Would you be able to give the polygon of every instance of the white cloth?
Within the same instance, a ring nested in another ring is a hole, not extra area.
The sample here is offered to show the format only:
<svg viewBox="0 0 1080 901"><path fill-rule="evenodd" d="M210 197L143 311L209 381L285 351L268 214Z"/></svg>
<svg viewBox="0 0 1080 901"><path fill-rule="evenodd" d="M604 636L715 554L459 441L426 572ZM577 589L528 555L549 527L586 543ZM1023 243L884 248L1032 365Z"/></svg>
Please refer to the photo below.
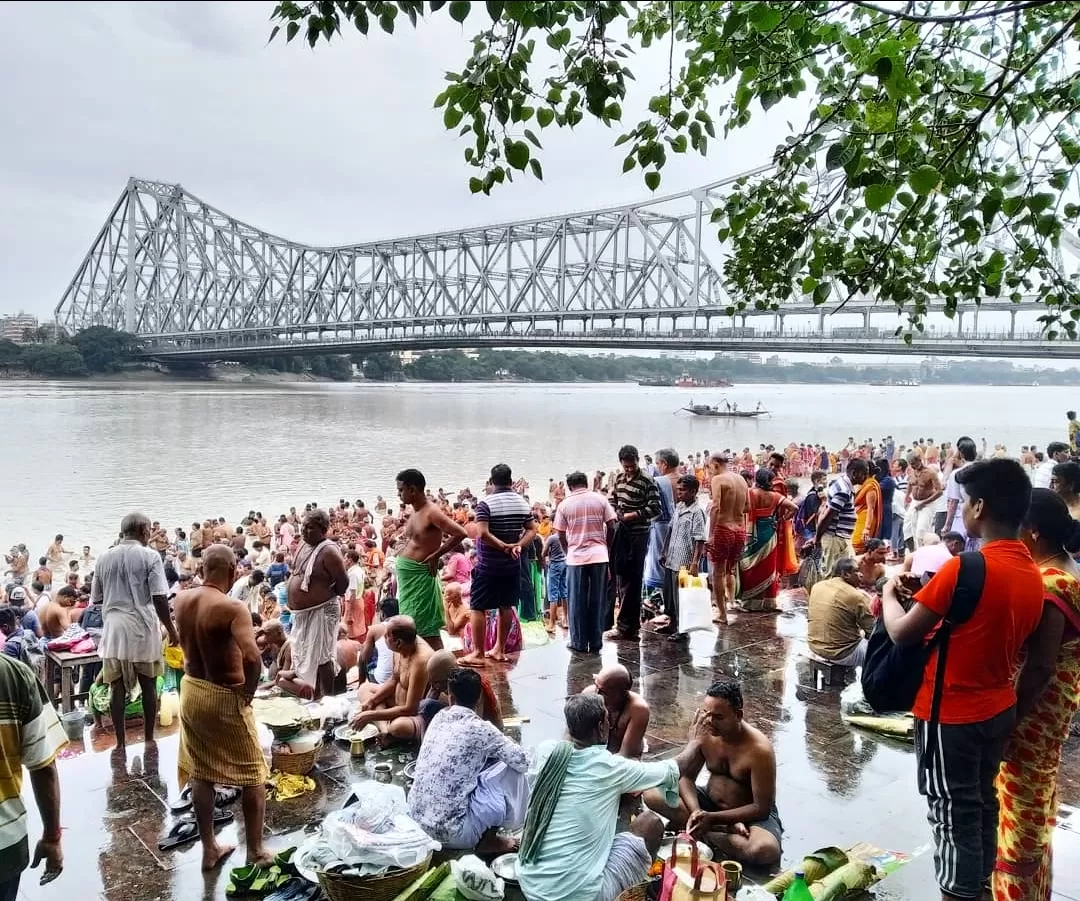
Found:
<svg viewBox="0 0 1080 901"><path fill-rule="evenodd" d="M971 464L966 463L954 469L949 474L944 495L947 504L951 501L956 501L956 506L949 530L958 533L966 539L967 535L962 513L966 493L957 481L957 474Z"/></svg>
<svg viewBox="0 0 1080 901"><path fill-rule="evenodd" d="M99 652L100 658L136 662L155 662L162 658L162 641L160 624L152 600L154 596L167 597L168 587L160 554L136 541L125 540L104 552L97 562L90 603L102 603L103 629Z"/></svg>
<svg viewBox="0 0 1080 901"><path fill-rule="evenodd" d="M375 648L377 656L377 661L372 674L375 684L385 684L391 677L393 673L393 653L389 648L384 637L379 637L375 643Z"/></svg>
<svg viewBox="0 0 1080 901"><path fill-rule="evenodd" d="M299 680L311 686L316 685L318 669L327 663L332 664L335 674L338 670L336 649L338 628L341 618L340 599L336 596L315 607L292 611L292 629L290 633L294 669ZM331 539L325 539L312 550L301 573L301 590L307 592L317 558L324 549L335 544Z"/></svg>
<svg viewBox="0 0 1080 901"><path fill-rule="evenodd" d="M1049 489L1053 473L1053 469L1057 465L1056 461L1051 458L1039 464L1036 468L1032 477L1032 486L1035 488L1042 488Z"/></svg>
<svg viewBox="0 0 1080 901"><path fill-rule="evenodd" d="M933 504L926 504L920 508L916 508L917 502L913 501L908 507L904 518L903 533L905 540L912 538L917 546L925 533L933 531L933 524L935 511Z"/></svg>

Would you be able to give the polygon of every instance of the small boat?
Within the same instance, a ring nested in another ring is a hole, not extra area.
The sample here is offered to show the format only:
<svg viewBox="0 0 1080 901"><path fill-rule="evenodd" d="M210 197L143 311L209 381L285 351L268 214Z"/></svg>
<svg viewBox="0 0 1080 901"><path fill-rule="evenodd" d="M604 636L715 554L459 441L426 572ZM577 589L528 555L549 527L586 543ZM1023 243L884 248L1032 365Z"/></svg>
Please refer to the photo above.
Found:
<svg viewBox="0 0 1080 901"><path fill-rule="evenodd" d="M751 419L770 414L769 411L761 408L753 410L741 411L734 408L722 408L718 406L692 404L681 409L696 416L712 417L714 418Z"/></svg>
<svg viewBox="0 0 1080 901"><path fill-rule="evenodd" d="M688 373L683 373L674 383L675 387L690 388L729 388L733 387L733 383L726 379L718 379L714 380L706 379L700 379L693 377Z"/></svg>
<svg viewBox="0 0 1080 901"><path fill-rule="evenodd" d="M910 378L904 378L900 379L891 379L883 381L873 381L869 384L874 387L919 387L921 384L918 379Z"/></svg>
<svg viewBox="0 0 1080 901"><path fill-rule="evenodd" d="M676 385L675 380L662 378L638 379L637 385L644 387L672 387Z"/></svg>

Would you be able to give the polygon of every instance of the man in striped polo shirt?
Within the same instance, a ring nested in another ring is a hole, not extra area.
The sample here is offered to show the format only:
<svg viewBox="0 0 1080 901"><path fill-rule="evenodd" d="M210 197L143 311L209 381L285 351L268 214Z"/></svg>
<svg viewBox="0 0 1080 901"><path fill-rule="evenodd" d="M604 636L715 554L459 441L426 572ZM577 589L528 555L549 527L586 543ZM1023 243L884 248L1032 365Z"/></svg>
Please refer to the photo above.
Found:
<svg viewBox="0 0 1080 901"><path fill-rule="evenodd" d="M532 541L536 534L537 525L528 502L512 489L513 481L510 466L499 463L491 469L489 494L479 502L476 511L479 539L477 543L477 562L473 571L469 604L474 650L458 662L470 666L484 666L487 658L499 661L506 661L505 644L513 619L513 611L518 602L522 549ZM487 611L499 610L496 642L488 655L486 647L486 621Z"/></svg>
<svg viewBox="0 0 1080 901"><path fill-rule="evenodd" d="M616 589L620 610L615 628L604 634L605 638L617 640L638 640L641 616L641 597L651 520L660 515L661 507L659 491L654 480L639 467L639 455L635 446L627 445L619 449L619 460L622 470L615 479L612 503L618 517L612 551L612 567L616 580Z"/></svg>
<svg viewBox="0 0 1080 901"><path fill-rule="evenodd" d="M856 513L853 502L856 486L860 485L867 479L869 472L867 460L856 457L849 462L845 474L841 474L829 484L826 494L826 506L818 524L815 543L822 551L822 568L825 573L832 573L836 563L841 559L854 556L851 541L856 521Z"/></svg>

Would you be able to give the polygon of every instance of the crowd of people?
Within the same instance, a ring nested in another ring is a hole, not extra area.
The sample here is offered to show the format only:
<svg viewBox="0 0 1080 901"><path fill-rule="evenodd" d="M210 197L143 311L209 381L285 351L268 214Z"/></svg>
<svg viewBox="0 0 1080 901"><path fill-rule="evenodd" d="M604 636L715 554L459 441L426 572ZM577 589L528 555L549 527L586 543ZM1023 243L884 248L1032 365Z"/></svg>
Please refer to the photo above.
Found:
<svg viewBox="0 0 1080 901"><path fill-rule="evenodd" d="M95 558L88 546L73 554L58 534L32 573L24 545L11 549L0 612L5 654L0 683L32 714L17 742L32 773L48 772L59 741L47 690L11 661L33 666L40 642L93 639L101 670L84 674L109 687L118 755L125 752L124 710L134 688L142 693L146 749L153 750L157 677L163 673L163 647L179 646L185 662L180 711L180 769L190 784L208 870L233 849L217 844L212 827L215 784L242 788L249 864L269 862L262 840L266 770L249 703L260 683L312 701L357 686L356 730L374 724L383 743L420 742L410 814L444 846L498 852L512 846L504 831L523 826L518 872L527 897L611 899L641 879L655 856L664 820L706 841L725 857L768 868L779 862L783 843L769 738L744 720L740 685L720 679L703 697L685 750L673 761L641 762L650 709L623 666L601 668L591 689L566 701L567 740L542 745L532 760L503 733L498 700L484 671L523 651L523 624L540 620L552 635L562 628L575 655L598 655L605 641L685 640L680 600L682 577L708 573L713 621L722 628L732 610L773 611L784 585L809 590L808 654L841 666L863 666L876 622L898 647L925 644L948 614L962 563L973 552L985 563L985 587L968 621L954 625L941 699L933 706L935 649L916 701L919 791L927 797L942 898L979 897L992 878L994 898L1046 898L1049 887L1056 772L1080 690L1080 529L1073 517L1080 479L1073 428L1069 441L1017 460L964 436L953 443L850 442L834 454L812 445L681 455L667 447L643 458L632 444L619 448L615 473L577 471L549 481L547 499L530 499L528 483L498 463L481 493L432 491L419 469L396 474L398 502L309 504L269 520L253 509L235 527L221 516L170 531L139 513L124 517L117 542ZM639 792L645 808L628 833L615 834L620 799ZM56 871L60 843L47 822L39 856ZM25 817L13 808L23 830L10 845L25 848ZM27 863L21 851L10 856L16 871ZM48 778L43 783L38 802L48 806Z"/></svg>

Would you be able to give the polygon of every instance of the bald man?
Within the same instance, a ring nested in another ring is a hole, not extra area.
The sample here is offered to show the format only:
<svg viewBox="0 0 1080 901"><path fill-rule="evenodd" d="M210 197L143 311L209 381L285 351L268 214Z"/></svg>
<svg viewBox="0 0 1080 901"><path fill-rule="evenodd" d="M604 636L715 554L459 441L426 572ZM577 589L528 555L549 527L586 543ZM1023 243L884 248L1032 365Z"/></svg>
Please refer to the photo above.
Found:
<svg viewBox="0 0 1080 901"><path fill-rule="evenodd" d="M419 715L419 707L428 690L428 663L434 652L429 644L417 634L415 621L410 616L398 615L386 620L385 642L393 654L392 675L386 682L372 690L367 688L367 683L362 684L359 696L361 703L359 712L352 720L353 730L359 730L372 722L380 729L380 744L384 746L400 741L411 741L417 738L414 718Z"/></svg>
<svg viewBox="0 0 1080 901"><path fill-rule="evenodd" d="M638 693L631 691L632 679L625 666L616 664L604 667L594 678L594 685L586 688L584 693L598 693L603 699L608 713L608 729L607 748L609 752L630 759L641 759L645 745L645 735L650 719L650 707Z"/></svg>
<svg viewBox="0 0 1080 901"><path fill-rule="evenodd" d="M203 846L203 870L214 869L234 848L217 842L213 828L215 783L241 787L248 864L269 864L274 856L263 846L265 783L268 776L250 705L261 674L262 662L247 604L230 598L227 593L236 578L236 557L228 545L213 545L202 554L203 585L177 594L174 607L177 628L186 663L180 694L180 743L178 766L182 781L190 781L195 816Z"/></svg>

